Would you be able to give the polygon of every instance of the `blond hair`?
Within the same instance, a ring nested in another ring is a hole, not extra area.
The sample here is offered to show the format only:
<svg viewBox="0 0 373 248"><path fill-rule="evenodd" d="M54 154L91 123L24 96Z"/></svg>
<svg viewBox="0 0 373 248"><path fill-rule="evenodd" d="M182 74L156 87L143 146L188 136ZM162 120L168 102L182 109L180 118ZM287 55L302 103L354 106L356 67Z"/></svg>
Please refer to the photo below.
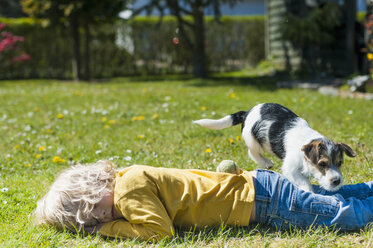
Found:
<svg viewBox="0 0 373 248"><path fill-rule="evenodd" d="M62 172L57 178L46 195L37 202L37 207L34 211L33 216L37 225L49 225L54 226L58 229L67 229L74 232L79 232L83 225L87 224L93 217L91 213L94 207L103 197L108 192L112 192L114 187L115 179L115 171L111 162L101 160L95 163L86 166L79 164L71 167Z"/></svg>

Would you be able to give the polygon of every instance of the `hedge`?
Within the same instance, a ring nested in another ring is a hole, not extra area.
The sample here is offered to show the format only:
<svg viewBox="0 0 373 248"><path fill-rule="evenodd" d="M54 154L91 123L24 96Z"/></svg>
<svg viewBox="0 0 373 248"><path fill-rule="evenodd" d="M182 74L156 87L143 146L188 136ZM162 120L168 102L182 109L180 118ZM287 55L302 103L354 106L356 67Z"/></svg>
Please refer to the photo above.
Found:
<svg viewBox="0 0 373 248"><path fill-rule="evenodd" d="M158 17L138 17L128 22L119 21L113 25L103 24L92 28L91 59L91 69L93 78L104 78L120 76L143 74L159 74L190 73L192 69L192 54L176 30L177 24L173 17L165 17L160 25ZM0 22L8 24L6 30L16 35L21 35L25 37L24 50L31 56L31 60L10 68L5 68L0 64L0 79L25 78L72 78L72 42L67 29L60 27L42 27L40 22L28 18L10 19L0 18ZM206 18L206 48L208 68L210 72L239 70L249 66L255 66L259 61L264 59L264 35L265 17L222 17L219 23L211 18ZM171 42L175 36L179 36L180 43L176 45Z"/></svg>

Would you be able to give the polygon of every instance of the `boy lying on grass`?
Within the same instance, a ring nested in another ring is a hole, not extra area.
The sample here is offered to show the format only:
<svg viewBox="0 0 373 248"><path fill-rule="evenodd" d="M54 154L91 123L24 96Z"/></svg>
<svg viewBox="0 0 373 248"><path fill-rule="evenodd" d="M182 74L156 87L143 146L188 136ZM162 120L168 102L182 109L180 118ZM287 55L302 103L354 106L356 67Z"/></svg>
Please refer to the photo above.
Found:
<svg viewBox="0 0 373 248"><path fill-rule="evenodd" d="M373 182L343 186L338 192L327 192L318 186L314 186L314 193L304 191L294 186L285 178L273 171L259 170L250 172L239 169L237 174L187 169L158 168L149 166L135 165L116 172L110 161L100 161L87 166L77 165L62 172L42 199L38 201L34 214L38 225L46 224L62 229L66 228L74 232L84 230L91 233L98 233L105 236L124 238L137 238L141 240L157 240L174 235L174 227L196 227L219 226L223 223L229 226L246 226L250 223L261 223L280 228L288 228L292 225L303 228L314 226L334 226L341 230L358 230L373 221Z"/></svg>

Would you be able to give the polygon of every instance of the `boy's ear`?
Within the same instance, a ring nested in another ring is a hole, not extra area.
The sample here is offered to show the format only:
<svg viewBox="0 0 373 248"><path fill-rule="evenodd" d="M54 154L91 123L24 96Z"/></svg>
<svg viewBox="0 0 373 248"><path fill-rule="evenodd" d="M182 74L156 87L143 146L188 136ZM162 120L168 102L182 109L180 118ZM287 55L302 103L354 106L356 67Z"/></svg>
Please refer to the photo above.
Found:
<svg viewBox="0 0 373 248"><path fill-rule="evenodd" d="M353 149L346 144L342 143L337 143L337 144L339 147L347 156L352 157L356 157L356 152L352 150Z"/></svg>
<svg viewBox="0 0 373 248"><path fill-rule="evenodd" d="M312 141L308 144L304 145L301 149L304 153L305 155L312 163L317 164L318 160L318 147L320 143L320 141Z"/></svg>

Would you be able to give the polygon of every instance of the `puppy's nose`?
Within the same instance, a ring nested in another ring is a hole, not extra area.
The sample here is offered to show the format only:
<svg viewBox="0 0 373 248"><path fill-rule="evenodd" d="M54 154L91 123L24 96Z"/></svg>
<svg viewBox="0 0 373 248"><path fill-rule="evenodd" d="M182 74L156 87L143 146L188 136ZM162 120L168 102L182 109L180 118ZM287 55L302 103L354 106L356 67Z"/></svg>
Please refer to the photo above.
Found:
<svg viewBox="0 0 373 248"><path fill-rule="evenodd" d="M338 186L341 182L341 181L338 177L337 179L333 179L332 182L334 186Z"/></svg>

